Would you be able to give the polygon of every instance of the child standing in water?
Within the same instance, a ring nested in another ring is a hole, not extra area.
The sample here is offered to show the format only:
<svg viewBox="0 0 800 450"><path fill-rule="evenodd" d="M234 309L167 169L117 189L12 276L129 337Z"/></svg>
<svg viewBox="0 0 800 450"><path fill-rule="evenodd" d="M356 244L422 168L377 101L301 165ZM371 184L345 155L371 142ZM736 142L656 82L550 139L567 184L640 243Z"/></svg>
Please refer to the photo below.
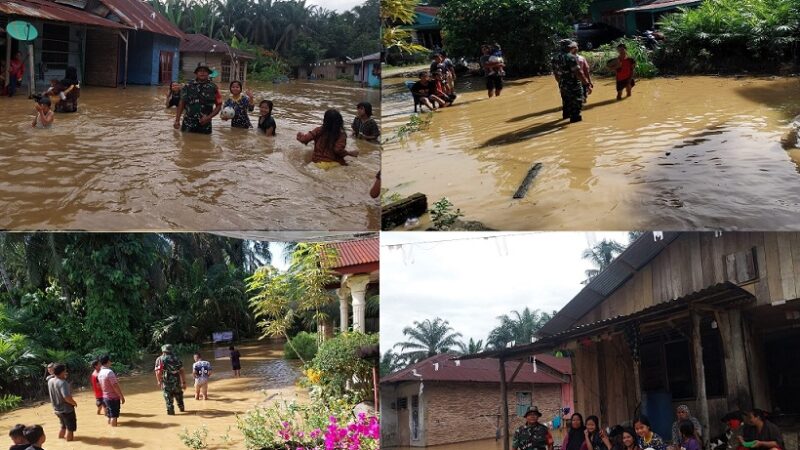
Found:
<svg viewBox="0 0 800 450"><path fill-rule="evenodd" d="M368 102L362 102L357 104L357 113L352 124L353 136L358 139L358 138L370 141L377 141L380 135L380 130L375 120L372 116L372 105Z"/></svg>
<svg viewBox="0 0 800 450"><path fill-rule="evenodd" d="M245 95L242 95L242 84L238 81L231 81L229 89L232 96L223 103L223 108L233 107L235 114L231 121L231 126L237 128L242 128L246 129L253 128L247 113L254 110L254 105L252 92L248 90Z"/></svg>
<svg viewBox="0 0 800 450"><path fill-rule="evenodd" d="M258 127L259 131L263 132L267 136L276 136L276 124L274 119L272 116L273 102L269 100L262 100L259 105L260 115L259 114Z"/></svg>
<svg viewBox="0 0 800 450"><path fill-rule="evenodd" d="M616 71L616 78L617 100L622 99L622 91L626 89L626 97L630 97L632 89L635 85L634 75L636 63L634 59L628 56L626 44L619 44L617 48L618 54L618 59L612 60L613 66Z"/></svg>
<svg viewBox="0 0 800 450"><path fill-rule="evenodd" d="M182 85L177 82L172 82L170 85L170 89L166 97L166 108L177 107L180 102L180 97Z"/></svg>
<svg viewBox="0 0 800 450"><path fill-rule="evenodd" d="M330 109L325 112L322 126L315 129L307 133L298 132L296 137L298 141L304 144L314 141L314 148L312 158L312 162L317 163L324 168L328 168L336 164L341 165L348 165L344 158L347 156L358 157L358 151L346 151L346 133L343 126L344 121L339 111L335 109Z"/></svg>
<svg viewBox="0 0 800 450"><path fill-rule="evenodd" d="M54 112L50 109L51 103L50 98L45 96L39 99L38 102L35 106L37 112L32 124L32 128L50 128L54 120Z"/></svg>

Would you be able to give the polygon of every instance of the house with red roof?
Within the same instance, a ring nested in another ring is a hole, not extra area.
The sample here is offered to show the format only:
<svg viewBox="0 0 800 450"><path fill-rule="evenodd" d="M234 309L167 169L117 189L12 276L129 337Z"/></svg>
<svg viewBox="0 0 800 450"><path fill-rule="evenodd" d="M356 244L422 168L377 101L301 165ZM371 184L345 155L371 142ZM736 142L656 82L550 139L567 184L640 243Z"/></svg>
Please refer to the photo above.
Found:
<svg viewBox="0 0 800 450"><path fill-rule="evenodd" d="M381 397L382 447L424 447L437 445L498 439L501 423L500 373L498 359L480 359L458 360L455 353L446 353L431 357L382 378L380 383ZM505 363L506 393L512 423L519 427L524 421L524 414L530 406L536 406L544 414L540 421L545 423L561 416L562 407L572 407L572 372L570 359L541 354L521 362L509 362Z"/></svg>
<svg viewBox="0 0 800 450"><path fill-rule="evenodd" d="M335 290L340 302L340 318L339 329L344 330L352 329L360 332L377 331L377 323L368 324L366 311L367 299L379 294L379 263L380 257L379 238L375 236L361 239L329 243L324 245L331 250L335 256L328 268L338 275L337 283L328 287Z"/></svg>
<svg viewBox="0 0 800 450"><path fill-rule="evenodd" d="M219 71L220 76L219 81L225 83L236 81L246 82L246 78L248 62L256 59L253 55L240 49L234 48L222 41L210 38L201 34L187 34L180 46L181 74L187 79L194 79L193 71L201 62Z"/></svg>

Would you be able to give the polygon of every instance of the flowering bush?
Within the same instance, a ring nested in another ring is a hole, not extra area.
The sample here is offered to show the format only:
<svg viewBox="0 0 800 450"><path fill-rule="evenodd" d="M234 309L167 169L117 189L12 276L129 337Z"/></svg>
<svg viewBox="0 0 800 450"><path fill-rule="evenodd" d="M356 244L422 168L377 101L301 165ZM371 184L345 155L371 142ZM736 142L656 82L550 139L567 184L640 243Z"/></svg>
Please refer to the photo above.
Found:
<svg viewBox="0 0 800 450"><path fill-rule="evenodd" d="M259 407L237 418L237 426L244 436L246 449L275 450L373 450L379 448L380 427L378 418L364 413L353 414L353 404L345 399L329 402L325 402L316 397L311 404L300 404L294 401L276 402L266 407Z"/></svg>

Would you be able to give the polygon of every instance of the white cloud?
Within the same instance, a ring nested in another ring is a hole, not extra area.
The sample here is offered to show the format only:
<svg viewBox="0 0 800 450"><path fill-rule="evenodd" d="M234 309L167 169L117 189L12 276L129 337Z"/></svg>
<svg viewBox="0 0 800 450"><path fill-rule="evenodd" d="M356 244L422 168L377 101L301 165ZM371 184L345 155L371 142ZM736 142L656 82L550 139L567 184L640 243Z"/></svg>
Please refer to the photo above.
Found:
<svg viewBox="0 0 800 450"><path fill-rule="evenodd" d="M545 233L381 233L381 346L383 352L404 339L402 329L416 321L441 317L466 338L484 339L498 323L497 316L527 307L549 312L560 309L582 288L586 269L593 268L589 262L581 258L582 253L589 245L606 237L627 244L627 233L582 233L549 232Z"/></svg>
<svg viewBox="0 0 800 450"><path fill-rule="evenodd" d="M339 12L347 11L351 9L356 6L363 4L365 2L362 0L309 0L306 4L319 6L331 10L335 10Z"/></svg>

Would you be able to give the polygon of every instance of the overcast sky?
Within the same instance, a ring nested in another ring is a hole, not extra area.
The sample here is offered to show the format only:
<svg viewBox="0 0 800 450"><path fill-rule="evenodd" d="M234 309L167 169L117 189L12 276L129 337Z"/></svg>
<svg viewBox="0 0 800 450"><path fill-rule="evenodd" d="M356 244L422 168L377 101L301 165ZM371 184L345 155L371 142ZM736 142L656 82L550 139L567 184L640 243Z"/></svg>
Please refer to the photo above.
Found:
<svg viewBox="0 0 800 450"><path fill-rule="evenodd" d="M306 4L320 6L330 10L335 10L339 12L343 12L351 9L356 6L363 4L365 0L307 0Z"/></svg>
<svg viewBox="0 0 800 450"><path fill-rule="evenodd" d="M485 340L489 332L498 324L497 316L528 307L550 312L561 308L582 288L586 270L594 267L581 257L583 250L606 237L627 245L627 233L569 233L565 232L531 233L381 233L381 308L380 319L381 347L383 352L405 339L401 330L417 321L442 317L468 341L470 337Z"/></svg>

